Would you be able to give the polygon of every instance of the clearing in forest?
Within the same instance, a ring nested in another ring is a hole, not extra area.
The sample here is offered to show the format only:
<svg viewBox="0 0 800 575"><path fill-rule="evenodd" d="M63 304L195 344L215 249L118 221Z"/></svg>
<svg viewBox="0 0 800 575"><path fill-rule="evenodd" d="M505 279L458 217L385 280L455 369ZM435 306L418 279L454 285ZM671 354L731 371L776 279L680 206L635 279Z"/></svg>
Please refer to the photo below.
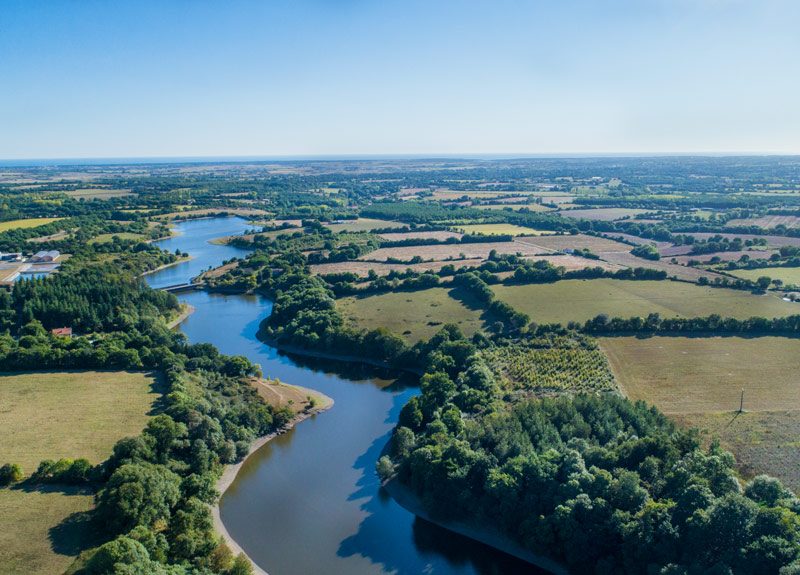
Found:
<svg viewBox="0 0 800 575"><path fill-rule="evenodd" d="M684 282L595 279L591 280L566 280L545 284L505 285L491 286L497 298L509 304L519 311L525 313L535 322L540 324L553 323L583 322L602 314L612 317L645 317L651 313L658 313L663 317L700 317L716 314L725 317L744 319L751 317L782 317L798 313L798 306L771 295L754 295L748 291L700 286Z"/></svg>
<svg viewBox="0 0 800 575"><path fill-rule="evenodd" d="M361 329L371 329L385 328L412 343L431 337L447 323L456 324L466 335L470 336L483 327L482 309L468 307L461 301L454 299L447 288L432 288L426 290L411 292L394 292L364 297L348 297L337 300L337 306L349 325Z"/></svg>

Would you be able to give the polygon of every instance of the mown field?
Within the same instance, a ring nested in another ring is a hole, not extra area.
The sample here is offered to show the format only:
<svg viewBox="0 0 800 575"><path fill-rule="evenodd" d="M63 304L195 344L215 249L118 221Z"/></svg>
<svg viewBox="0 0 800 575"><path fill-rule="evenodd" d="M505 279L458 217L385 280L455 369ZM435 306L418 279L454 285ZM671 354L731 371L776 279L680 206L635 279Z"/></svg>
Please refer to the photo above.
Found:
<svg viewBox="0 0 800 575"><path fill-rule="evenodd" d="M796 489L800 488L800 450L797 445L800 434L800 383L796 375L800 370L800 339L774 337L747 338L735 337L690 338L682 337L654 337L643 339L633 337L601 338L600 344L624 393L632 399L641 399L653 404L680 422L704 430L707 441L716 436L737 455L743 475L752 475L766 472L777 476ZM745 413L737 414L743 388Z"/></svg>
<svg viewBox="0 0 800 575"><path fill-rule="evenodd" d="M754 281L763 276L766 276L774 280L776 279L780 280L786 285L800 285L800 267L770 267L766 268L744 269L728 271L728 273L737 277Z"/></svg>
<svg viewBox="0 0 800 575"><path fill-rule="evenodd" d="M0 374L0 426L4 431L0 438L0 452L3 460L21 464L26 474L31 473L42 459L65 457L84 457L97 464L107 457L116 441L125 436L138 435L161 394L155 378L141 372L71 371L66 372L30 372L12 375Z"/></svg>
<svg viewBox="0 0 800 575"><path fill-rule="evenodd" d="M568 280L547 284L514 285L510 286L499 285L492 287L498 299L511 305L517 310L527 314L537 323L566 323L570 321L584 321L603 314L613 317L645 317L651 313L659 313L663 317L685 316L690 317L718 314L725 317L748 318L753 316L770 317L780 317L800 313L800 307L771 295L758 296L746 291L698 286L690 283L667 281L629 281L606 279L589 280Z"/></svg>
<svg viewBox="0 0 800 575"><path fill-rule="evenodd" d="M140 434L159 397L158 384L154 378L139 372L113 372L75 371L71 372L43 372L0 375L0 451L0 463L13 462L21 465L25 474L29 476L43 459L86 458L98 464L108 457L116 440ZM0 573L50 574L63 572L85 545L90 534L82 513L92 508L92 493L71 487L57 486L32 486L23 484L0 490L0 516L3 520L0 530Z"/></svg>
<svg viewBox="0 0 800 575"><path fill-rule="evenodd" d="M471 309L452 297L447 288L432 288L427 290L412 292L396 292L360 298L350 297L337 300L337 307L350 325L359 328L370 329L385 328L412 343L432 337L446 322L458 325L465 334L471 335L482 328L481 310Z"/></svg>
<svg viewBox="0 0 800 575"><path fill-rule="evenodd" d="M31 218L27 219L20 219L0 222L0 232L4 232L9 230L25 228L32 228L54 222L63 218Z"/></svg>

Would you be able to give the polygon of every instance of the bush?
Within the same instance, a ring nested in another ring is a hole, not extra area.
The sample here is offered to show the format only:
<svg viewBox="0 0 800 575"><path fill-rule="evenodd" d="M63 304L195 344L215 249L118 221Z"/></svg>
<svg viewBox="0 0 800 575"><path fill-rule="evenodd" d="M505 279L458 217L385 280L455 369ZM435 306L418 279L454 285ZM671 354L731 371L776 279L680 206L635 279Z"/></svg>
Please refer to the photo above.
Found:
<svg viewBox="0 0 800 575"><path fill-rule="evenodd" d="M21 481L23 477L21 466L17 464L5 463L0 469L0 486L6 486Z"/></svg>

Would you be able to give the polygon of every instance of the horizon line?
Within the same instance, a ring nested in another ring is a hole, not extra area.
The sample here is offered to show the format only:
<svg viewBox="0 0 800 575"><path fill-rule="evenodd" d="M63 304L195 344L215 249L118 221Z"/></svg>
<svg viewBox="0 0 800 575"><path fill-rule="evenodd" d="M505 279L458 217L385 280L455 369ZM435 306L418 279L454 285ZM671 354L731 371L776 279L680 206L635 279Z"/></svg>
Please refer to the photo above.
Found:
<svg viewBox="0 0 800 575"><path fill-rule="evenodd" d="M48 165L123 165L127 164L214 163L279 162L348 161L411 160L502 160L549 159L636 158L675 158L704 157L708 158L763 157L799 157L800 152L772 151L710 151L674 152L563 152L541 153L454 153L446 154L427 153L323 154L247 155L125 156L34 157L16 158L0 158L0 167L22 167Z"/></svg>

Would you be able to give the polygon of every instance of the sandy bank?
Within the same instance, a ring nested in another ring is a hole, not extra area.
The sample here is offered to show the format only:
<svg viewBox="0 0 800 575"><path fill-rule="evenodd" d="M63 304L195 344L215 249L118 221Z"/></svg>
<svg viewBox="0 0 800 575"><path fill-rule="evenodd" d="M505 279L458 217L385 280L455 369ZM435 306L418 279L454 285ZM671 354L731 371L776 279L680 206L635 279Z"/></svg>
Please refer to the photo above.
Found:
<svg viewBox="0 0 800 575"><path fill-rule="evenodd" d="M182 311L176 318L167 323L167 327L170 329L174 329L181 323L191 315L197 309L195 307L185 303L181 305Z"/></svg>
<svg viewBox="0 0 800 575"><path fill-rule="evenodd" d="M244 464L250 456L274 438L285 433L304 420L308 418L331 408L334 403L333 399L317 391L299 386L291 386L282 382L280 385L291 387L301 392L303 396L309 395L315 398L317 404L312 410L298 412L282 429L257 439L252 445L246 457L237 464L226 466L216 485L221 497L232 484ZM212 512L215 530L221 535L228 546L235 555L242 553L248 555L231 536L221 519L219 501L212 508ZM248 557L254 568L255 575L269 575L266 571Z"/></svg>

